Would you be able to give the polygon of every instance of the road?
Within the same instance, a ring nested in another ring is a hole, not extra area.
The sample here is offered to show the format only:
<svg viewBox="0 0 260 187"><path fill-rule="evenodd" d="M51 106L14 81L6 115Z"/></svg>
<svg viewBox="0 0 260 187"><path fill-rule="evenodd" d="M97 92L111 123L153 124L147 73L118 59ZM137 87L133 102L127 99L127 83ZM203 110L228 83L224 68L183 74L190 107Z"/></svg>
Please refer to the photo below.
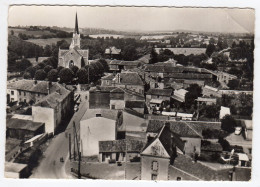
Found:
<svg viewBox="0 0 260 187"><path fill-rule="evenodd" d="M81 99L82 101L79 106L79 110L74 114L65 131L57 135L51 140L49 145L45 152L44 151L44 156L40 163L40 165L34 170L32 176L31 174L30 178L51 178L55 179L74 178L70 173L69 168L69 140L68 136L69 132L72 136L73 134L73 122L75 122L76 126L77 130L78 129L80 120L86 111L88 107L88 100L84 99L86 94L88 97L88 92L86 93L81 92ZM64 157L64 163L60 162L60 157Z"/></svg>

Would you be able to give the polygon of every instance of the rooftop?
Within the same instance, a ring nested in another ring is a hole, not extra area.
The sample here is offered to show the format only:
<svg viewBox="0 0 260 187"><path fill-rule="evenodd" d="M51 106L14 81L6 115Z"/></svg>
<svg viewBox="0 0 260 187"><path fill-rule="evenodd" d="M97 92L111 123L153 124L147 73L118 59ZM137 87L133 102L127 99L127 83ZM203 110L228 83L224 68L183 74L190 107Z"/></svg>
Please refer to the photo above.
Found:
<svg viewBox="0 0 260 187"><path fill-rule="evenodd" d="M143 80L141 78L138 74L139 73L133 72L123 72L125 73L121 73L116 76L119 76L120 78L120 84L135 85L139 85L143 86L144 84Z"/></svg>
<svg viewBox="0 0 260 187"><path fill-rule="evenodd" d="M134 152L140 153L143 148L145 144L145 142L143 141L131 139L122 139L122 140L104 141L99 141L99 152Z"/></svg>
<svg viewBox="0 0 260 187"><path fill-rule="evenodd" d="M161 89L156 88L152 89L149 89L147 93L147 95L154 95L167 96L171 96L172 95L172 91L174 90L170 89Z"/></svg>
<svg viewBox="0 0 260 187"><path fill-rule="evenodd" d="M44 125L44 123L34 122L30 120L26 120L11 118L12 119L8 119L6 125L7 123L7 128L16 129L20 129L24 130L35 131Z"/></svg>
<svg viewBox="0 0 260 187"><path fill-rule="evenodd" d="M128 108L144 108L145 106L145 102L143 101L125 101L125 107Z"/></svg>
<svg viewBox="0 0 260 187"><path fill-rule="evenodd" d="M5 162L5 172L13 172L18 173L23 170L23 169L27 167L27 164L16 163L12 162Z"/></svg>
<svg viewBox="0 0 260 187"><path fill-rule="evenodd" d="M100 114L101 116L101 117L113 120L117 120L118 115L118 111L117 110L103 109L88 109L83 116L81 120L81 121L84 120L89 119L95 117L96 117L97 114Z"/></svg>
<svg viewBox="0 0 260 187"><path fill-rule="evenodd" d="M108 47L110 48L105 49L105 54L120 54L121 53L121 49L117 49L114 45L113 47Z"/></svg>
<svg viewBox="0 0 260 187"><path fill-rule="evenodd" d="M113 80L114 79L114 75L113 74L109 74L107 75L102 77L101 79L104 80Z"/></svg>

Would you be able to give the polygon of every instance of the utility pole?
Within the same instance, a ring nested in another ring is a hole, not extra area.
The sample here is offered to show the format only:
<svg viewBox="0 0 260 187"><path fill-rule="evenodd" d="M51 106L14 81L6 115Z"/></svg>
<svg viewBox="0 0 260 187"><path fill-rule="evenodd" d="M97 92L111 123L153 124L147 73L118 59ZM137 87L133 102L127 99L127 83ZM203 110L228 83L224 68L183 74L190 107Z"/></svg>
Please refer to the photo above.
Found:
<svg viewBox="0 0 260 187"><path fill-rule="evenodd" d="M69 158L71 161L71 134L69 132Z"/></svg>

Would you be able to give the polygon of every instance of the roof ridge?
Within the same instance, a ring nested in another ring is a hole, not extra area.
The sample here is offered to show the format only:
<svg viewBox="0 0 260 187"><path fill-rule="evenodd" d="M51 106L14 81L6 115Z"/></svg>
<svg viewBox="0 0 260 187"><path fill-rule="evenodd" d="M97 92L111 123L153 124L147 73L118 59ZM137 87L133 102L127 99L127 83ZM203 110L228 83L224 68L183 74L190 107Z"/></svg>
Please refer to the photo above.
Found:
<svg viewBox="0 0 260 187"><path fill-rule="evenodd" d="M187 126L191 129L198 135L202 138L202 134L201 136L195 129L190 126L187 122L183 121Z"/></svg>

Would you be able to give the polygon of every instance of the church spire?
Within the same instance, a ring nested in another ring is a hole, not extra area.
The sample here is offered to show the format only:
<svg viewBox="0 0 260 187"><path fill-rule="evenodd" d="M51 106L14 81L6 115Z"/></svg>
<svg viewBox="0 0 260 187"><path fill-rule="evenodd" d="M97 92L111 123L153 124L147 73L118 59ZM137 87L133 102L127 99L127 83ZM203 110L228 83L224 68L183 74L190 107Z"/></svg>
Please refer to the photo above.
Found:
<svg viewBox="0 0 260 187"><path fill-rule="evenodd" d="M74 32L78 34L79 34L78 24L77 13L76 11L76 17L75 24L75 28Z"/></svg>

